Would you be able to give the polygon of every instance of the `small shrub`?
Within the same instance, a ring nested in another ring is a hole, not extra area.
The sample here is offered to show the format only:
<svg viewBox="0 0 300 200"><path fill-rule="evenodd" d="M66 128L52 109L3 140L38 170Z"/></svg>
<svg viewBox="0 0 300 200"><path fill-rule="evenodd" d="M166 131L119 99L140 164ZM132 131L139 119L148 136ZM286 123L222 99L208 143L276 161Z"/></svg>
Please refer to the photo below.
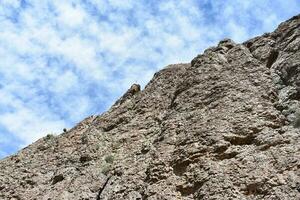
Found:
<svg viewBox="0 0 300 200"><path fill-rule="evenodd" d="M54 138L56 136L53 134L47 134L45 138L45 140L50 140Z"/></svg>
<svg viewBox="0 0 300 200"><path fill-rule="evenodd" d="M294 128L300 128L300 113L297 113L295 117L294 124Z"/></svg>
<svg viewBox="0 0 300 200"><path fill-rule="evenodd" d="M81 140L82 144L88 144L88 136L85 134L81 136Z"/></svg>
<svg viewBox="0 0 300 200"><path fill-rule="evenodd" d="M106 164L102 167L101 171L104 175L108 175L108 173L109 173L111 169L111 165L110 164Z"/></svg>
<svg viewBox="0 0 300 200"><path fill-rule="evenodd" d="M112 164L114 160L114 159L113 155L109 155L105 157L106 164L107 163L111 163Z"/></svg>
<svg viewBox="0 0 300 200"><path fill-rule="evenodd" d="M98 150L100 149L101 145L100 144L96 144L95 149Z"/></svg>

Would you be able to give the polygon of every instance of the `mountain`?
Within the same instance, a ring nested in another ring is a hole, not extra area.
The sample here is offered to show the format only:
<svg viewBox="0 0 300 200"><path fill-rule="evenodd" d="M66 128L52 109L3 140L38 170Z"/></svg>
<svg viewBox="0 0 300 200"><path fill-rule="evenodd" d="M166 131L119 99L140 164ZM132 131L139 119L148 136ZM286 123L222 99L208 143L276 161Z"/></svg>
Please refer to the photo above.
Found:
<svg viewBox="0 0 300 200"><path fill-rule="evenodd" d="M103 115L88 117L71 129L57 136L48 135L25 148L16 154L0 161L0 199L23 200L58 200L69 199L122 200L223 199L237 199L244 200L269 199L296 200L300 199L300 14L283 23L274 31L238 44L229 39L222 40L216 47L212 47L196 57L190 63L170 65L155 74L152 79L142 91L136 83Z"/></svg>

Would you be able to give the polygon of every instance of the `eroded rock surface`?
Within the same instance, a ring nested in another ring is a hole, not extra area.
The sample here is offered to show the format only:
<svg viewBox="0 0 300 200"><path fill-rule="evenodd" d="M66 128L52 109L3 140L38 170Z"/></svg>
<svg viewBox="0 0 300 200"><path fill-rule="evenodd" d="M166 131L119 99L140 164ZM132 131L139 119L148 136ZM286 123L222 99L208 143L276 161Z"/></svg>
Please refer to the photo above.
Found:
<svg viewBox="0 0 300 200"><path fill-rule="evenodd" d="M171 65L156 73L145 89L141 91L138 85L134 85L104 114L87 118L72 129L58 136L48 136L39 140L16 154L0 161L0 199L46 199L96 199L112 200L119 199L141 200L200 199L277 199L296 200L300 198L300 16L296 16L281 24L274 32L237 44L229 39L222 40L216 47L210 48L192 60L191 64L181 64Z"/></svg>

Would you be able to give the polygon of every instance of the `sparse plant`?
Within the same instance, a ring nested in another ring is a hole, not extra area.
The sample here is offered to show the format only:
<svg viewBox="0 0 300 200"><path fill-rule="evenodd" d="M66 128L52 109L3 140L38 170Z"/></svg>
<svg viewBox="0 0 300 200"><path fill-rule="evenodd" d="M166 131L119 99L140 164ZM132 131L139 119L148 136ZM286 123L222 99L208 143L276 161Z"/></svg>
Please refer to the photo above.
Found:
<svg viewBox="0 0 300 200"><path fill-rule="evenodd" d="M45 138L46 140L50 140L54 138L56 136L53 134L47 134Z"/></svg>
<svg viewBox="0 0 300 200"><path fill-rule="evenodd" d="M85 134L84 133L81 137L81 140L82 144L88 144L88 136Z"/></svg>
<svg viewBox="0 0 300 200"><path fill-rule="evenodd" d="M102 167L101 171L103 174L108 175L108 173L109 173L111 169L111 165L110 164L106 164Z"/></svg>
<svg viewBox="0 0 300 200"><path fill-rule="evenodd" d="M105 157L106 164L107 163L108 163L112 164L114 161L114 156L113 155L109 155Z"/></svg>
<svg viewBox="0 0 300 200"><path fill-rule="evenodd" d="M295 128L300 128L300 112L298 113L296 113L295 116L294 125L293 123L294 127Z"/></svg>
<svg viewBox="0 0 300 200"><path fill-rule="evenodd" d="M98 150L100 149L101 145L100 144L96 144L95 149Z"/></svg>

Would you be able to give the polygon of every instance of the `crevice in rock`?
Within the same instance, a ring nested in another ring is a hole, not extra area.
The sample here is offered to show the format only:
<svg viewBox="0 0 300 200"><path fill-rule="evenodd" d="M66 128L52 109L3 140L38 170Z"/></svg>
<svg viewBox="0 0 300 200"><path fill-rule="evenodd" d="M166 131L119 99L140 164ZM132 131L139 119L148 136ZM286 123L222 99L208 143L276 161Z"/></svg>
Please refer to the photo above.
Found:
<svg viewBox="0 0 300 200"><path fill-rule="evenodd" d="M231 152L229 153L222 153L217 155L216 158L220 160L231 159L238 155L240 153L236 152Z"/></svg>
<svg viewBox="0 0 300 200"><path fill-rule="evenodd" d="M184 92L185 91L198 84L200 83L196 80L192 79L187 79L189 80L186 80L177 86L177 87L174 93L170 103L169 108L171 109L175 107L176 107L176 102L175 102L178 96Z"/></svg>
<svg viewBox="0 0 300 200"><path fill-rule="evenodd" d="M268 194L268 192L261 187L263 187L263 183L250 183L252 184L248 184L245 189L244 192L245 190L245 195L249 196L250 195L259 196L257 195L262 195L264 196Z"/></svg>
<svg viewBox="0 0 300 200"><path fill-rule="evenodd" d="M92 157L89 155L82 155L79 160L80 160L81 164L82 163L88 162L92 160Z"/></svg>
<svg viewBox="0 0 300 200"><path fill-rule="evenodd" d="M96 200L101 200L101 195L108 183L111 178L111 176L109 176L106 180L102 187L100 188L96 198Z"/></svg>
<svg viewBox="0 0 300 200"><path fill-rule="evenodd" d="M171 101L169 108L174 108L176 105L175 101L177 98L185 89L181 88L182 89L177 89L174 93L172 98Z"/></svg>
<svg viewBox="0 0 300 200"><path fill-rule="evenodd" d="M229 142L233 145L250 145L254 143L255 141L255 136L251 134L244 136L236 135L232 135L224 136L224 139Z"/></svg>
<svg viewBox="0 0 300 200"><path fill-rule="evenodd" d="M277 50L271 50L271 51L267 60L266 66L267 68L271 68L272 66L276 61L278 57L279 53Z"/></svg>
<svg viewBox="0 0 300 200"><path fill-rule="evenodd" d="M54 176L52 180L52 183L53 185L64 180L64 176L61 174Z"/></svg>
<svg viewBox="0 0 300 200"><path fill-rule="evenodd" d="M112 122L106 126L101 128L104 130L102 131L106 132L110 131L114 129L124 122L126 123L127 121L128 120L124 117L119 117L118 119Z"/></svg>
<svg viewBox="0 0 300 200"><path fill-rule="evenodd" d="M253 44L253 42L249 42L251 41L247 42L246 41L245 45L249 50L251 53L251 49L250 49Z"/></svg>
<svg viewBox="0 0 300 200"><path fill-rule="evenodd" d="M173 163L175 164L171 167L173 167L173 171L175 175L180 176L182 176L186 171L186 169L189 165L191 163L190 160L186 160L184 161Z"/></svg>
<svg viewBox="0 0 300 200"><path fill-rule="evenodd" d="M214 153L220 154L223 153L228 149L229 145L223 145L219 146L216 146L214 150Z"/></svg>

